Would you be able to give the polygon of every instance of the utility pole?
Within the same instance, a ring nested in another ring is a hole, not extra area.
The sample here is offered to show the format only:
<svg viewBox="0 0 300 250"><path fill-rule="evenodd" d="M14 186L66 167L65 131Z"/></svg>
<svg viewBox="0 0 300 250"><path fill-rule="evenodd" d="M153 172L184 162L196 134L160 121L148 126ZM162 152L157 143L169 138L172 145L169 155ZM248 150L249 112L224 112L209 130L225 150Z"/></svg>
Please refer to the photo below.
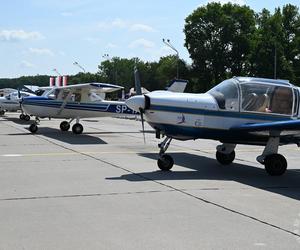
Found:
<svg viewBox="0 0 300 250"><path fill-rule="evenodd" d="M179 53L177 49L171 44L170 39L165 39L163 38L162 40L164 44L165 44L174 51L176 52L177 60L177 79L179 79Z"/></svg>

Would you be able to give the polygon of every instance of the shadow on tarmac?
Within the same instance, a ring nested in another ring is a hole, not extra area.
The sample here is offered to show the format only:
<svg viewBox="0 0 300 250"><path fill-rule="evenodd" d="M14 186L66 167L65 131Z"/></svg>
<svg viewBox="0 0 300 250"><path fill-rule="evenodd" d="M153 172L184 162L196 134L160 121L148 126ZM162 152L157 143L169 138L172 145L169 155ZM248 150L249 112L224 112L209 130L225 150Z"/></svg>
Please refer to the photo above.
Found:
<svg viewBox="0 0 300 250"><path fill-rule="evenodd" d="M31 120L27 121L19 119L20 118L13 117L3 116L5 117L1 117L8 121L14 122L15 123L21 125L31 124L33 121L32 122L32 118L31 116Z"/></svg>
<svg viewBox="0 0 300 250"><path fill-rule="evenodd" d="M39 127L38 131L37 131L36 135L40 135L56 140L61 141L65 143L79 145L84 145L103 144L107 144L107 142L106 142L101 139L97 137L88 135L83 133L84 134L77 135L70 131L64 132L63 133L60 129L56 129L45 127ZM7 134L11 136L17 135L15 136L24 135L32 135L32 134L29 130L28 133L23 133Z"/></svg>
<svg viewBox="0 0 300 250"><path fill-rule="evenodd" d="M158 170L153 172L143 172L139 173L122 175L121 177L106 178L113 180L124 179L128 181L136 182L153 180L157 181L172 180L212 180L233 181L237 182L260 189L282 195L293 199L300 200L300 171L298 170L288 169L284 175L280 176L269 176L264 169L242 164L234 163L227 166L222 166L214 159L188 153L170 153L174 159L176 165L189 169L188 171L177 171L175 165L172 170L167 172ZM156 161L158 157L158 154L150 153L144 153L138 155L155 160L152 168L157 168Z"/></svg>

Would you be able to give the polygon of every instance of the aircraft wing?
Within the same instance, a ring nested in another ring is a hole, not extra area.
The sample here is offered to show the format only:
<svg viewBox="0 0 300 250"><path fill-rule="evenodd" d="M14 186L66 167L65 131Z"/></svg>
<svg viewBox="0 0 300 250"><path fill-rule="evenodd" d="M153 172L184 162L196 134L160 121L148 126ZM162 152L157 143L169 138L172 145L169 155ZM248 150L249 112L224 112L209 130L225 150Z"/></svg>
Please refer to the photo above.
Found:
<svg viewBox="0 0 300 250"><path fill-rule="evenodd" d="M288 120L284 121L278 121L262 123L253 123L243 124L231 127L230 130L233 131L250 133L253 132L264 132L277 131L282 132L281 135L288 134L299 134L300 132L300 120Z"/></svg>
<svg viewBox="0 0 300 250"><path fill-rule="evenodd" d="M79 90L94 90L94 92L103 93L108 93L116 91L124 88L124 87L116 85L105 83L98 83L94 82L96 83L87 83L81 84L71 85L56 87L54 88L59 89L64 89L72 91Z"/></svg>

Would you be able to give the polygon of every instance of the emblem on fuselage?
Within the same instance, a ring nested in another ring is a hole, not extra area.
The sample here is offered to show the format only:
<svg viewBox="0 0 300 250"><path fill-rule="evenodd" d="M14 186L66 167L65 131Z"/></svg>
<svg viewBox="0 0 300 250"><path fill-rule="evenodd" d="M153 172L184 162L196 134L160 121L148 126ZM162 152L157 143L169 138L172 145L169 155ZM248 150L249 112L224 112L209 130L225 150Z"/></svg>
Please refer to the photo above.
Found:
<svg viewBox="0 0 300 250"><path fill-rule="evenodd" d="M177 117L177 124L181 124L185 123L185 117L183 113L182 115Z"/></svg>

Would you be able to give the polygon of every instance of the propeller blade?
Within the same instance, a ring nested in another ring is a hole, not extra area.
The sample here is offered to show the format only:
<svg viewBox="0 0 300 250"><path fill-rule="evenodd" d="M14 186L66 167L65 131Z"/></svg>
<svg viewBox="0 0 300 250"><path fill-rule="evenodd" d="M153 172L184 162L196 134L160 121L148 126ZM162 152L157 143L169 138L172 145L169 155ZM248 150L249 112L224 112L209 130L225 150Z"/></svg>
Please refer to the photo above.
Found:
<svg viewBox="0 0 300 250"><path fill-rule="evenodd" d="M21 96L20 89L18 87L18 97L20 100Z"/></svg>
<svg viewBox="0 0 300 250"><path fill-rule="evenodd" d="M142 91L141 86L140 79L137 67L135 65L134 70L135 86L136 95L142 95Z"/></svg>
<svg viewBox="0 0 300 250"><path fill-rule="evenodd" d="M145 134L144 123L144 119L143 115L144 111L141 107L139 110L140 110L141 119L142 125L142 130L144 142L145 145L146 143Z"/></svg>

